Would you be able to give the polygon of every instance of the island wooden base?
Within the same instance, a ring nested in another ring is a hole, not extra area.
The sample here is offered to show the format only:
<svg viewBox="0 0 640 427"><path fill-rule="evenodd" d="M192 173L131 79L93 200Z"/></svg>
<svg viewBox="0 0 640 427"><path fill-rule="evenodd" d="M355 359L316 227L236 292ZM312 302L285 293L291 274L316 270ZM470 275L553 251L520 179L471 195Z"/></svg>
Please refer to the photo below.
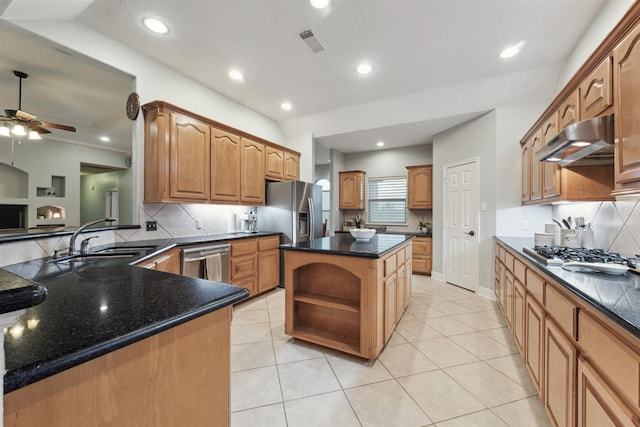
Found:
<svg viewBox="0 0 640 427"><path fill-rule="evenodd" d="M230 426L230 325L231 307L226 307L175 327L5 395L4 427L128 426L171 427L180 426Z"/></svg>
<svg viewBox="0 0 640 427"><path fill-rule="evenodd" d="M411 290L411 242L406 242L380 258L371 258L300 251L286 250L284 254L285 270L285 288L286 306L285 333L297 338L368 359L376 359L389 339L408 304Z"/></svg>

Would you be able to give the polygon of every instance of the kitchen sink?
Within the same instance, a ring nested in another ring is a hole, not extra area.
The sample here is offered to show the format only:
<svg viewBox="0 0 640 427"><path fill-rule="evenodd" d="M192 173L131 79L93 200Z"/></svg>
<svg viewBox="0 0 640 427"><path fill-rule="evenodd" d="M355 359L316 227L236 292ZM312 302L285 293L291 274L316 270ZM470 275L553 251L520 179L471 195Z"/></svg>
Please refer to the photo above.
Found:
<svg viewBox="0 0 640 427"><path fill-rule="evenodd" d="M106 255L110 254L133 253L139 254L141 252L148 252L156 249L156 246L123 246L119 247L113 247L96 250L95 252L90 253L90 255L97 255L102 254Z"/></svg>
<svg viewBox="0 0 640 427"><path fill-rule="evenodd" d="M92 253L81 255L80 254L51 260L48 262L57 263L65 263L82 262L86 262L92 260L106 260L110 259L131 258L135 257L140 256L140 251L132 251L130 250L126 252L110 252L106 253L100 252Z"/></svg>

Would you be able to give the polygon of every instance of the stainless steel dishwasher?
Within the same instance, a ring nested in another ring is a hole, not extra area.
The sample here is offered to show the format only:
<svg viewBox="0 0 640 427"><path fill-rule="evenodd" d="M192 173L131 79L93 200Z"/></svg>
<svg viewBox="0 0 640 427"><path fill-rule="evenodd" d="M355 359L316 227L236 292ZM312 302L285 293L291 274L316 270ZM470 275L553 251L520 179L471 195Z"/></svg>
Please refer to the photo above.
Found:
<svg viewBox="0 0 640 427"><path fill-rule="evenodd" d="M230 244L227 242L216 242L212 243L188 246L182 248L182 274L186 276L201 278L207 278L206 273L206 265L207 257L220 253L221 282L229 283L230 275Z"/></svg>

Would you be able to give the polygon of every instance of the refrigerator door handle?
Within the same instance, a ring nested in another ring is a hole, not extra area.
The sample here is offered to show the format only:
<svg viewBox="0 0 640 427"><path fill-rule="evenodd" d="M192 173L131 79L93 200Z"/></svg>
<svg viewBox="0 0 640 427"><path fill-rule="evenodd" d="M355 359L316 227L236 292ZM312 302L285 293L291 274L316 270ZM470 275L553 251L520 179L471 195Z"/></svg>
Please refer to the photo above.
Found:
<svg viewBox="0 0 640 427"><path fill-rule="evenodd" d="M315 219L314 214L314 204L313 199L309 197L308 200L309 209L310 213L310 227L309 240L311 240L315 239L314 230Z"/></svg>

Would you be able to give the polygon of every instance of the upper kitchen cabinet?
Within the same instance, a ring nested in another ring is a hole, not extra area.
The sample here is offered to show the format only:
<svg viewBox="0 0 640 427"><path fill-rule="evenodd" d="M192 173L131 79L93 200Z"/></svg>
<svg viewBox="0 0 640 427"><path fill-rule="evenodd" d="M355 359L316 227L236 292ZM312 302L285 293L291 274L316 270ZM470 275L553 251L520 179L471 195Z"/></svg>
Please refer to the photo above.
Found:
<svg viewBox="0 0 640 427"><path fill-rule="evenodd" d="M265 201L265 174L264 170L265 160L265 145L247 138L242 138L241 175L241 202L245 204L264 205Z"/></svg>
<svg viewBox="0 0 640 427"><path fill-rule="evenodd" d="M343 172L339 172L339 209L364 209L365 200L364 199L364 195L365 171L347 171Z"/></svg>
<svg viewBox="0 0 640 427"><path fill-rule="evenodd" d="M560 194L560 176L561 178L560 168L556 163L550 162L543 162L541 167L542 197L545 198L556 196ZM559 112L556 111L545 121L542 127L542 146L543 146L556 136L559 132L558 124Z"/></svg>
<svg viewBox="0 0 640 427"><path fill-rule="evenodd" d="M145 201L150 202L170 201L203 202L209 199L210 171L209 159L210 155L210 130L207 124L177 112L171 111L158 104L145 110Z"/></svg>
<svg viewBox="0 0 640 427"><path fill-rule="evenodd" d="M531 173L531 148L529 140L521 142L521 151L522 173L522 200L523 204L530 201L531 187L530 179Z"/></svg>
<svg viewBox="0 0 640 427"><path fill-rule="evenodd" d="M581 120L596 117L603 115L610 114L613 103L612 96L612 76L611 57L607 56L594 71L585 78L579 88L580 98L580 116Z"/></svg>
<svg viewBox="0 0 640 427"><path fill-rule="evenodd" d="M566 98L560 105L558 110L559 114L559 118L558 129L559 131L563 129L567 126L574 123L578 122L580 119L580 99L578 90L576 90Z"/></svg>
<svg viewBox="0 0 640 427"><path fill-rule="evenodd" d="M533 201L538 200L542 198L542 180L543 164L540 162L535 160L535 154L542 146L542 129L539 129L531 136L529 144L531 146L530 179L530 200Z"/></svg>
<svg viewBox="0 0 640 427"><path fill-rule="evenodd" d="M283 180L284 174L284 151L277 149L273 147L267 146L265 150L265 176L266 178L280 181Z"/></svg>
<svg viewBox="0 0 640 427"><path fill-rule="evenodd" d="M284 179L294 181L299 179L299 174L300 154L292 152L286 151L284 153Z"/></svg>
<svg viewBox="0 0 640 427"><path fill-rule="evenodd" d="M216 201L232 203L236 203L240 201L240 180L241 160L242 150L241 137L237 135L215 128L211 128L211 200Z"/></svg>
<svg viewBox="0 0 640 427"><path fill-rule="evenodd" d="M615 194L621 194L640 193L640 102L637 102L640 98L640 25L636 25L615 48L613 54L614 72L615 116L615 161L614 165L615 173Z"/></svg>
<svg viewBox="0 0 640 427"><path fill-rule="evenodd" d="M432 165L423 165L421 166L408 166L407 193L407 207L410 209L432 209L432 186L433 180Z"/></svg>

